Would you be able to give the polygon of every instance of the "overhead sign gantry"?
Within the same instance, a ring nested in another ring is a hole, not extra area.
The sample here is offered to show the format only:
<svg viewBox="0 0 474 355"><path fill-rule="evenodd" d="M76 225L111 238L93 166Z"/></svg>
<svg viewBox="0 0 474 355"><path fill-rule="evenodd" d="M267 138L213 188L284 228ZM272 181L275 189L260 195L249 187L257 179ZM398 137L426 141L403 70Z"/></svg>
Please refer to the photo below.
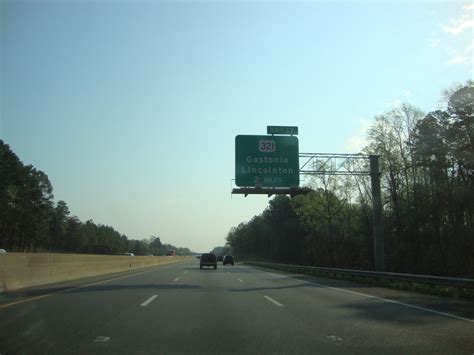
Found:
<svg viewBox="0 0 474 355"><path fill-rule="evenodd" d="M299 174L316 175L368 175L371 179L371 184L373 208L375 271L384 271L384 244L380 180L379 155L347 154L308 153L299 154L298 139L292 135L298 134L298 127L290 126L267 126L267 133L272 135L237 135L235 141L235 183L239 188L232 189L232 194L265 194L269 195L284 194L293 196L310 192L310 188L300 188ZM299 158L308 159L299 169ZM365 165L369 161L369 170ZM274 134L284 135L278 137Z"/></svg>

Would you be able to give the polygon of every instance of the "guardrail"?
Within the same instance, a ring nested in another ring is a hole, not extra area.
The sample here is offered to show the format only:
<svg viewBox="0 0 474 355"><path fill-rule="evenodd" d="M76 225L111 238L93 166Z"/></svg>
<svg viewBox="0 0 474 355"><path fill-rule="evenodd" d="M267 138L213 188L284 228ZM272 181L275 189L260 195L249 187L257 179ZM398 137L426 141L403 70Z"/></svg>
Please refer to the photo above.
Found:
<svg viewBox="0 0 474 355"><path fill-rule="evenodd" d="M466 296L470 298L474 297L474 279L442 277L436 276L398 273L368 271L333 268L319 267L274 263L250 261L245 261L246 264L296 273L306 274L339 279L344 279L350 281L354 281L354 277L357 281L380 284L382 280L383 286L391 287L390 283L396 283L396 288L411 289L418 289L423 290L422 284L437 289L437 293L441 293L447 295ZM400 282L410 284L405 288ZM452 289L445 289L447 287Z"/></svg>

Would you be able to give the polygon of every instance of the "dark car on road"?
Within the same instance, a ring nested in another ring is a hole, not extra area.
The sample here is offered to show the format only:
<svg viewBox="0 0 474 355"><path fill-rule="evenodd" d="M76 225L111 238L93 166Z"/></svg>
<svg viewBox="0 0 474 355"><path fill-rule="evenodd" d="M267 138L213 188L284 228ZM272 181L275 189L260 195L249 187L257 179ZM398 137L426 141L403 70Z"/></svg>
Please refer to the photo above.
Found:
<svg viewBox="0 0 474 355"><path fill-rule="evenodd" d="M224 256L221 255L217 256L217 261L221 261L222 263L223 259L223 257Z"/></svg>
<svg viewBox="0 0 474 355"><path fill-rule="evenodd" d="M200 269L204 268L202 267L205 266L209 266L207 267L213 266L215 270L216 268L217 270L217 259L216 255L211 253L206 253L208 254L202 254L200 260Z"/></svg>
<svg viewBox="0 0 474 355"><path fill-rule="evenodd" d="M226 255L225 257L224 255L223 261L223 265L230 264L233 266L234 266L234 257L231 255Z"/></svg>

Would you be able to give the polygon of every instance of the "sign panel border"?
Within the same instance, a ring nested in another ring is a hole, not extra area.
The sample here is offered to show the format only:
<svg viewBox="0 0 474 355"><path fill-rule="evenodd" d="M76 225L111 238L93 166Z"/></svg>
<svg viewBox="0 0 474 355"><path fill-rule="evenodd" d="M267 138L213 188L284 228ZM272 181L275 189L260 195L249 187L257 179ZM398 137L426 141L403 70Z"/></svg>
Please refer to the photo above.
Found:
<svg viewBox="0 0 474 355"><path fill-rule="evenodd" d="M300 183L299 170L299 141L297 137L293 136L251 135L237 135L235 138L235 184L240 187L275 188L298 188Z"/></svg>

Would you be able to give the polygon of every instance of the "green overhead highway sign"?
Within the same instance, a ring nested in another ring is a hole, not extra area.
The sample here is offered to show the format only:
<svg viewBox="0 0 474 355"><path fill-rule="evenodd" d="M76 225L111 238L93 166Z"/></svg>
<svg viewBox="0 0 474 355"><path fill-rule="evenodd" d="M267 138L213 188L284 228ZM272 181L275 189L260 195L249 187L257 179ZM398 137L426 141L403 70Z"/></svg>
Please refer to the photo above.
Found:
<svg viewBox="0 0 474 355"><path fill-rule="evenodd" d="M274 134L293 135L298 135L298 127L294 126L267 126L267 134Z"/></svg>
<svg viewBox="0 0 474 355"><path fill-rule="evenodd" d="M297 137L289 136L247 135L237 135L235 139L235 182L238 187L286 187L290 188L299 186L299 166L298 143Z"/></svg>

